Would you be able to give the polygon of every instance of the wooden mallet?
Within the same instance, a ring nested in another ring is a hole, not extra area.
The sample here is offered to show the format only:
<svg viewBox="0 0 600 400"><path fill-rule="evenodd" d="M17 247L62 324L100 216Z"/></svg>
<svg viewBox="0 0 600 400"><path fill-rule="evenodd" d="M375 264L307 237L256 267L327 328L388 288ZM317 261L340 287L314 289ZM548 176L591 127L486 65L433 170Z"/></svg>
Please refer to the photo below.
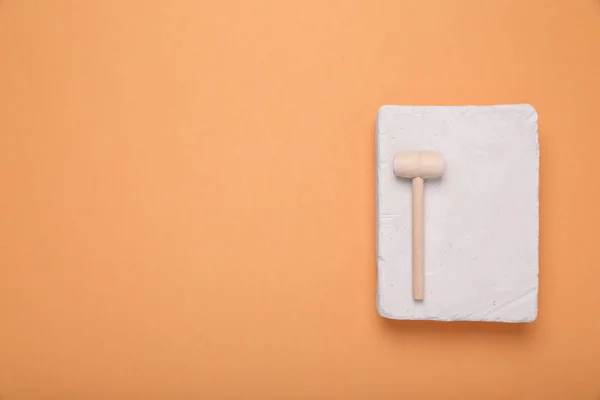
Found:
<svg viewBox="0 0 600 400"><path fill-rule="evenodd" d="M424 297L423 279L424 281L423 264L423 199L424 179L437 178L443 175L445 168L445 160L443 154L431 151L403 151L396 154L394 158L393 165L394 174L398 177L412 179L412 206L413 210L412 221L412 268L413 298L421 301Z"/></svg>

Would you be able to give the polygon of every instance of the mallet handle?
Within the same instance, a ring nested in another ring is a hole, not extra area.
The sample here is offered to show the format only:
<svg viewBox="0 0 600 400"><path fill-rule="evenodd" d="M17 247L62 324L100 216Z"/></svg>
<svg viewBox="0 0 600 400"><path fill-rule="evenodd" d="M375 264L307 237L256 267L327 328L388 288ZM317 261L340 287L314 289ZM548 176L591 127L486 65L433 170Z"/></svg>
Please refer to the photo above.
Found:
<svg viewBox="0 0 600 400"><path fill-rule="evenodd" d="M424 279L423 264L423 200L424 180L420 177L416 177L412 179L412 205L413 209L412 222L412 271L413 293L413 299L421 301L424 297L424 287L423 283Z"/></svg>

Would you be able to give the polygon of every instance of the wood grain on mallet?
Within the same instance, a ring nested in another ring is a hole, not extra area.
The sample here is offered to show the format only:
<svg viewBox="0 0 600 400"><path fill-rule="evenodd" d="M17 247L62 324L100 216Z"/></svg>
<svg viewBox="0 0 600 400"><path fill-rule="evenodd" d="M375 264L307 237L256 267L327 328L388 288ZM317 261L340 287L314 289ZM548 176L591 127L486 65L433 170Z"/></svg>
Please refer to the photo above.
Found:
<svg viewBox="0 0 600 400"><path fill-rule="evenodd" d="M412 222L412 268L413 298L421 301L424 297L424 274L423 265L424 261L423 246L423 201L424 179L441 177L445 169L445 161L444 157L441 153L429 151L404 151L395 155L393 169L396 176L404 178L412 179L412 207L413 211Z"/></svg>
<svg viewBox="0 0 600 400"><path fill-rule="evenodd" d="M423 253L423 198L424 180L420 177L416 177L412 179L412 229L412 272L413 298L417 300L422 300L424 296L423 292L424 290Z"/></svg>

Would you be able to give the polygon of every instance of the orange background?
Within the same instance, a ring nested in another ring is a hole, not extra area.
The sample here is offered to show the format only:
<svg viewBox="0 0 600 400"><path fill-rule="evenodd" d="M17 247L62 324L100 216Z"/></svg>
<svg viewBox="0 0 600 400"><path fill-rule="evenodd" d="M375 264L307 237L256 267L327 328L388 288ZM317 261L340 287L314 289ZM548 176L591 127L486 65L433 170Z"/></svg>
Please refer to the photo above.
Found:
<svg viewBox="0 0 600 400"><path fill-rule="evenodd" d="M38 398L216 398L600 399L600 277L598 236L600 187L596 174L600 167L600 2L595 0L401 1L152 1L0 0L0 399ZM541 164L541 223L540 314L535 324L521 325L387 321L377 315L375 305L375 116L381 104L487 104L523 102L534 104L540 116Z"/></svg>

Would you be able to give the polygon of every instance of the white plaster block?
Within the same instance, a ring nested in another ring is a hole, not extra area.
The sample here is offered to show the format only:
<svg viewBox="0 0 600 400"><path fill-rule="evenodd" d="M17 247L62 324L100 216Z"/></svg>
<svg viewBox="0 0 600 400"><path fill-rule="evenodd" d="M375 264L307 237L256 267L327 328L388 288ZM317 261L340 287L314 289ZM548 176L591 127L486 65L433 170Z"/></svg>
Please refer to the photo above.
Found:
<svg viewBox="0 0 600 400"><path fill-rule="evenodd" d="M382 106L377 117L377 308L382 317L394 319L458 321L529 322L536 319L538 306L538 241L539 223L538 202L539 168L538 117L534 108L526 104L488 106ZM395 177L392 167L394 154L401 150L430 150L442 152L446 159L446 171L441 179L425 181L424 202L424 245L425 297L423 301L413 301L411 274L411 181Z"/></svg>

